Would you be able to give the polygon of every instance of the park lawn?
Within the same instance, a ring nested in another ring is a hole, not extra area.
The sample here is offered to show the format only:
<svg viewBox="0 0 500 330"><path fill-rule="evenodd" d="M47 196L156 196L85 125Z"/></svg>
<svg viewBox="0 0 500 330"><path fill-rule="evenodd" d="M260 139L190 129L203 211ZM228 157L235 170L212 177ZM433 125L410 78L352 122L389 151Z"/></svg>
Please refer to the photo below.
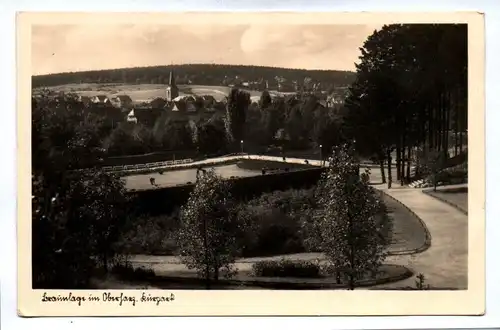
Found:
<svg viewBox="0 0 500 330"><path fill-rule="evenodd" d="M389 254L410 254L414 251L420 251L426 248L429 233L420 219L413 213L392 198L384 194L382 196L383 201L387 207L390 216L393 220L392 241L389 250Z"/></svg>
<svg viewBox="0 0 500 330"><path fill-rule="evenodd" d="M434 191L432 190L426 191L426 193L453 206L464 212L468 213L468 187L462 187L464 188L441 189Z"/></svg>

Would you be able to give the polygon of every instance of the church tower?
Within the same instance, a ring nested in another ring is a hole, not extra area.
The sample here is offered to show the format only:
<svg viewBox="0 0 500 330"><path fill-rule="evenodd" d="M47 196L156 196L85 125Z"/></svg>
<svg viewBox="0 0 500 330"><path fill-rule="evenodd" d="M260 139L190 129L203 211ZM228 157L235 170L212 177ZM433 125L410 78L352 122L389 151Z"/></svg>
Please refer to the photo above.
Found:
<svg viewBox="0 0 500 330"><path fill-rule="evenodd" d="M168 88L167 86L166 91L166 99L169 103L170 102L178 96L179 96L179 91L175 81L175 76L173 70L173 68L170 72Z"/></svg>

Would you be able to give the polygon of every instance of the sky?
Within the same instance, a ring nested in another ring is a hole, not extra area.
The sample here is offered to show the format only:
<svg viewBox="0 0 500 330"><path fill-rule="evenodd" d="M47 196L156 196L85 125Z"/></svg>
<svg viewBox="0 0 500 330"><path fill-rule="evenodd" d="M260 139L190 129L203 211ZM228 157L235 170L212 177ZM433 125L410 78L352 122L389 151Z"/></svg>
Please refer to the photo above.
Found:
<svg viewBox="0 0 500 330"><path fill-rule="evenodd" d="M32 54L32 75L64 72L176 64L199 63L234 64L283 67L288 68L338 70L353 70L360 54L359 48L371 33L382 26L366 25L262 25L216 25L212 24L184 25L147 25L143 24L99 25L93 24L59 25L33 25L32 30L31 50Z"/></svg>

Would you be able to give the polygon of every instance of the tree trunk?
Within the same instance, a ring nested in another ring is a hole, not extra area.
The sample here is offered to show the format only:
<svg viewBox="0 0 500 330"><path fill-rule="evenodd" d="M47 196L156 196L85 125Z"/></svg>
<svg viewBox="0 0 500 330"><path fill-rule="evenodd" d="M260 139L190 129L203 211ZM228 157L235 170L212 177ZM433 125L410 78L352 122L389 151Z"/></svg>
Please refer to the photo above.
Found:
<svg viewBox="0 0 500 330"><path fill-rule="evenodd" d="M407 155L406 178L406 182L410 182L411 176L411 149L409 146L407 149Z"/></svg>
<svg viewBox="0 0 500 330"><path fill-rule="evenodd" d="M425 148L426 143L428 143L428 135L427 133L429 125L429 110L427 106L426 106L424 111L425 111L422 122L420 123L421 127L421 137L420 135L422 146Z"/></svg>
<svg viewBox="0 0 500 330"><path fill-rule="evenodd" d="M454 113L454 145L454 156L457 156L459 147L458 146L458 132L459 128L458 124L458 117L459 111L457 101L457 95L456 91L453 93L454 97L453 107Z"/></svg>
<svg viewBox="0 0 500 330"><path fill-rule="evenodd" d="M353 272L351 271L349 274L348 289L350 290L354 290L355 286L355 281Z"/></svg>
<svg viewBox="0 0 500 330"><path fill-rule="evenodd" d="M396 179L397 181L400 180L401 174L401 149L399 141L396 148Z"/></svg>
<svg viewBox="0 0 500 330"><path fill-rule="evenodd" d="M435 132L437 136L436 146L438 151L441 151L442 143L442 128L441 130L442 124L442 94L440 93L439 92L438 97L436 123L436 128Z"/></svg>
<svg viewBox="0 0 500 330"><path fill-rule="evenodd" d="M450 119L450 108L451 110L450 103L450 92L447 90L445 94L445 99L444 106L445 104L444 119L444 143L443 148L446 152L445 153L446 159L448 158L449 142Z"/></svg>
<svg viewBox="0 0 500 330"><path fill-rule="evenodd" d="M219 279L219 268L220 268L217 264L214 268L214 282L217 283Z"/></svg>
<svg viewBox="0 0 500 330"><path fill-rule="evenodd" d="M434 140L435 140L433 132L434 132L434 109L432 103L429 107L428 112L429 113L428 118L428 139L429 149L432 150L434 149Z"/></svg>
<svg viewBox="0 0 500 330"><path fill-rule="evenodd" d="M390 189L392 185L392 172L391 165L392 161L391 152L389 148L387 151L388 173L388 189Z"/></svg>
<svg viewBox="0 0 500 330"><path fill-rule="evenodd" d="M354 271L355 273L355 258L356 248L353 241L353 221L350 215L351 214L348 214L349 218L348 230L350 250L350 261L349 259L350 265L348 288L350 290L354 290L355 282Z"/></svg>
<svg viewBox="0 0 500 330"><path fill-rule="evenodd" d="M401 157L400 155L401 162L400 166L401 166L400 172L400 176L401 186L405 186L405 159L406 139L406 121L404 118L403 123L402 143L401 141L402 146L401 151Z"/></svg>
<svg viewBox="0 0 500 330"><path fill-rule="evenodd" d="M210 263L209 259L208 242L208 236L206 219L204 217L203 222L203 231L204 243L205 263L205 270L206 274L205 275L206 285L206 289L209 290L210 288Z"/></svg>
<svg viewBox="0 0 500 330"><path fill-rule="evenodd" d="M401 186L404 186L405 184L405 149L404 144L401 150L400 163L400 182Z"/></svg>
<svg viewBox="0 0 500 330"><path fill-rule="evenodd" d="M464 127L466 127L465 122L465 114L467 111L466 102L465 104L463 100L461 100L459 110L459 153L462 154L463 152L463 139Z"/></svg>
<svg viewBox="0 0 500 330"><path fill-rule="evenodd" d="M381 174L382 179L382 183L384 184L386 183L386 179L384 165L384 159L382 158L380 158L379 163Z"/></svg>
<svg viewBox="0 0 500 330"><path fill-rule="evenodd" d="M415 151L415 161L416 159L415 166L415 177L418 179L420 179L421 172L420 171L421 164L420 159L420 152L418 148ZM424 143L424 147L425 149L425 145Z"/></svg>

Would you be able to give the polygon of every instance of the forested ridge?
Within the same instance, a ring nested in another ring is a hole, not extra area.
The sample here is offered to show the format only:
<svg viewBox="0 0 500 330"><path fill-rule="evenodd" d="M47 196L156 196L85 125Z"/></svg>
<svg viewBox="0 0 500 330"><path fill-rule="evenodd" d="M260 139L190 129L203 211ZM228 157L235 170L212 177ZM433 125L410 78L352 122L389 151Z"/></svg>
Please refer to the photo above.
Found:
<svg viewBox="0 0 500 330"><path fill-rule="evenodd" d="M91 71L69 72L32 76L33 87L45 87L76 83L168 83L169 73L173 69L177 78L177 84L183 84L188 83L204 85L223 85L235 83L239 81L263 81L268 80L271 84L277 80L290 82L295 81L302 83L305 79L331 86L347 86L355 80L355 72L332 70L311 70L255 66L211 64L184 64L177 65L141 67Z"/></svg>

